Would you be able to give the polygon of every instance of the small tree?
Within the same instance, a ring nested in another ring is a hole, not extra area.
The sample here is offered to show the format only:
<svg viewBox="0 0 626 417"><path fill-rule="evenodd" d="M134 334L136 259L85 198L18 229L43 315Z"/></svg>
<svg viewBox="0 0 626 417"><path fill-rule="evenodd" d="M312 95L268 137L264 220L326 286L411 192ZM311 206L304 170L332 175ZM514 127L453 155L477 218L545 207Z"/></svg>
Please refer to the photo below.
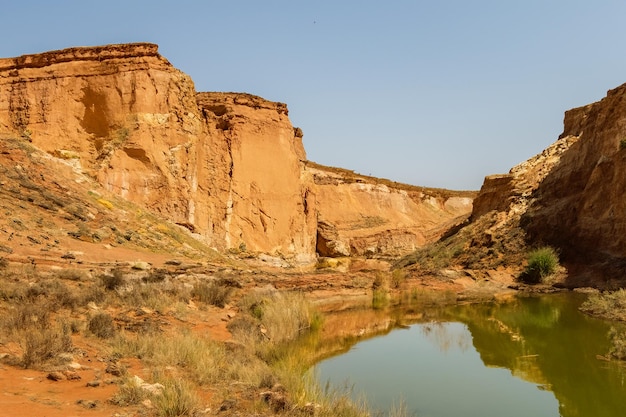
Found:
<svg viewBox="0 0 626 417"><path fill-rule="evenodd" d="M528 263L525 269L520 276L519 279L525 283L534 284L543 282L545 278L555 273L559 265L559 260L558 253L551 247L547 246L532 250L528 255L527 259Z"/></svg>

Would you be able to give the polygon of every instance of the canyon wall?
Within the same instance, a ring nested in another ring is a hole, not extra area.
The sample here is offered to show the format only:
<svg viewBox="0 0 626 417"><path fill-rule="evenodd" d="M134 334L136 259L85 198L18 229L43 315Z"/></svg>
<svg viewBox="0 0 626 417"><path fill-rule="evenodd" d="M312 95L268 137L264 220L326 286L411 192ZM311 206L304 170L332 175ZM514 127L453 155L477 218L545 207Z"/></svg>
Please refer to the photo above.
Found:
<svg viewBox="0 0 626 417"><path fill-rule="evenodd" d="M567 111L564 120L564 130L557 141L540 154L517 166L507 174L487 177L479 194L475 200L471 218L476 223L488 213L497 213L497 222L484 232L491 233L497 228L500 235L516 235L519 228L529 246L552 245L558 249L562 258L578 276L570 279L586 285L596 285L600 276L609 276L602 272L621 270L626 258L626 201L624 197L626 188L626 84L608 92L607 96L598 102ZM592 277L586 282L584 276Z"/></svg>
<svg viewBox="0 0 626 417"><path fill-rule="evenodd" d="M626 84L608 92L607 96L598 102L566 112L561 138L572 137L580 138L562 156L559 163L551 171L537 189L535 200L524 218L524 224L531 240L545 242L559 247L565 259L574 262L613 263L616 259L621 265L626 258Z"/></svg>
<svg viewBox="0 0 626 417"><path fill-rule="evenodd" d="M346 256L402 256L438 239L444 232L465 220L472 207L474 192L452 192L445 190L412 186L357 174L351 171L323 166L309 162L306 166L306 172L313 177L317 198L318 219L317 240L317 250L320 255L333 257Z"/></svg>
<svg viewBox="0 0 626 417"><path fill-rule="evenodd" d="M197 238L222 251L269 254L301 264L314 262L318 252L324 256L371 255L394 256L408 252L435 238L471 210L472 193L435 195L389 182L385 184L363 177L354 181L340 171L307 165L301 130L292 126L286 105L239 93L197 93L190 77L175 68L159 54L157 45L143 43L76 48L0 60L0 133L21 137L52 156L71 161L83 172L110 191L188 229Z"/></svg>

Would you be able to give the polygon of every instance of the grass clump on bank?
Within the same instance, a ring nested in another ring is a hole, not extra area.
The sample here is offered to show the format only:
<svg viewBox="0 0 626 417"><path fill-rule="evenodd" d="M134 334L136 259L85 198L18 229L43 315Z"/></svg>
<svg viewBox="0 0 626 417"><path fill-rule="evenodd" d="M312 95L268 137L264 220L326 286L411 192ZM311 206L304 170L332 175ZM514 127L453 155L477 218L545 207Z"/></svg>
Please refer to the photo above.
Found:
<svg viewBox="0 0 626 417"><path fill-rule="evenodd" d="M626 289L620 289L613 292L608 292L595 294L591 294L587 300L581 305L580 310L590 315L610 320L626 321Z"/></svg>
<svg viewBox="0 0 626 417"><path fill-rule="evenodd" d="M611 341L611 347L608 354L609 358L624 361L626 360L626 330L619 330L613 327L610 330L608 335Z"/></svg>
<svg viewBox="0 0 626 417"><path fill-rule="evenodd" d="M592 316L615 321L626 321L626 289L619 289L618 291L591 294L585 302L579 307L581 311ZM622 327L620 328L612 327L608 334L611 343L611 347L607 355L607 359L614 359L622 361L626 361L626 330Z"/></svg>
<svg viewBox="0 0 626 417"><path fill-rule="evenodd" d="M527 261L527 265L524 271L519 275L519 280L525 283L532 284L542 283L550 276L554 274L559 266L559 259L557 251L551 247L545 246L533 250L528 254Z"/></svg>

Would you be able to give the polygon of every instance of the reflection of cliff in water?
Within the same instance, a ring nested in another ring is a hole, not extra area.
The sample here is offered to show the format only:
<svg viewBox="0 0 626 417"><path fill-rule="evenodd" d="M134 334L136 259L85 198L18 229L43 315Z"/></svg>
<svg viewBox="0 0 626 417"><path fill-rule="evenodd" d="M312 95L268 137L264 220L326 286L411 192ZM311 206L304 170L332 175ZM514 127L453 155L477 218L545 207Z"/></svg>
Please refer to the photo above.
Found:
<svg viewBox="0 0 626 417"><path fill-rule="evenodd" d="M577 309L581 298L573 294L562 295L520 298L510 302L479 305L458 306L450 310L450 320L457 320L466 323L472 335L474 345L485 365L510 369L513 374L544 388L553 391L560 404L560 414L564 417L584 416L611 417L623 414L623 408L626 404L626 390L623 379L626 375L626 369L617 364L601 361L596 357L608 351L607 332L611 324L582 315Z"/></svg>

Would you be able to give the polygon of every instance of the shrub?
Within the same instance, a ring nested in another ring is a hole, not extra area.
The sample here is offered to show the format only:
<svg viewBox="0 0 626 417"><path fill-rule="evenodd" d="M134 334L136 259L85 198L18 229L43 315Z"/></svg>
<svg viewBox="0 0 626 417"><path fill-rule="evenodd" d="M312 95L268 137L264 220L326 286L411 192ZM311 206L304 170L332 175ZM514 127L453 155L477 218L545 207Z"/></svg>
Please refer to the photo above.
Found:
<svg viewBox="0 0 626 417"><path fill-rule="evenodd" d="M405 283L406 279L406 272L402 269L397 269L392 272L391 277L391 281L392 287L398 289Z"/></svg>
<svg viewBox="0 0 626 417"><path fill-rule="evenodd" d="M609 332L609 337L611 340L612 347L609 351L609 357L619 360L626 360L626 332L617 330L616 328L612 327Z"/></svg>
<svg viewBox="0 0 626 417"><path fill-rule="evenodd" d="M72 348L72 344L69 326L63 325L58 325L52 328L47 328L36 331L26 331L24 337L23 342L23 350L22 365L26 368L31 368L45 363L57 357L62 353L70 352Z"/></svg>
<svg viewBox="0 0 626 417"><path fill-rule="evenodd" d="M29 303L19 304L6 318L4 322L5 328L9 331L16 331L34 329L46 329L49 325L50 313L50 309L47 304L39 302L40 303Z"/></svg>
<svg viewBox="0 0 626 417"><path fill-rule="evenodd" d="M620 150L622 150L626 149L626 138L622 138L624 139L621 139L619 144Z"/></svg>
<svg viewBox="0 0 626 417"><path fill-rule="evenodd" d="M546 246L531 251L528 255L527 259L528 263L526 268L522 273L519 278L522 282L533 284L543 282L545 278L555 273L559 265L559 260L557 252L553 248Z"/></svg>
<svg viewBox="0 0 626 417"><path fill-rule="evenodd" d="M120 287L125 283L123 272L121 269L114 269L111 274L104 274L100 276L103 286L108 290L115 290Z"/></svg>
<svg viewBox="0 0 626 417"><path fill-rule="evenodd" d="M46 281L40 283L29 288L27 295L33 298L40 296L45 297L51 309L56 310L61 307L73 309L77 307L79 303L78 298L74 295L73 291L64 284L55 278L54 280Z"/></svg>
<svg viewBox="0 0 626 417"><path fill-rule="evenodd" d="M115 326L112 318L109 314L105 313L98 313L89 319L88 326L88 330L93 334L98 337L103 339L112 337L115 333Z"/></svg>
<svg viewBox="0 0 626 417"><path fill-rule="evenodd" d="M205 282L199 282L194 285L192 292L192 296L196 298L201 302L223 308L227 302L232 291L232 287L223 286L216 282L207 283Z"/></svg>
<svg viewBox="0 0 626 417"><path fill-rule="evenodd" d="M82 281L87 280L88 276L87 272L82 270L76 269L63 269L57 272L57 276L61 279L75 281Z"/></svg>
<svg viewBox="0 0 626 417"><path fill-rule="evenodd" d="M146 283L156 283L163 282L167 277L167 271L166 271L162 269L157 269L149 272L146 276L142 277L142 281Z"/></svg>

